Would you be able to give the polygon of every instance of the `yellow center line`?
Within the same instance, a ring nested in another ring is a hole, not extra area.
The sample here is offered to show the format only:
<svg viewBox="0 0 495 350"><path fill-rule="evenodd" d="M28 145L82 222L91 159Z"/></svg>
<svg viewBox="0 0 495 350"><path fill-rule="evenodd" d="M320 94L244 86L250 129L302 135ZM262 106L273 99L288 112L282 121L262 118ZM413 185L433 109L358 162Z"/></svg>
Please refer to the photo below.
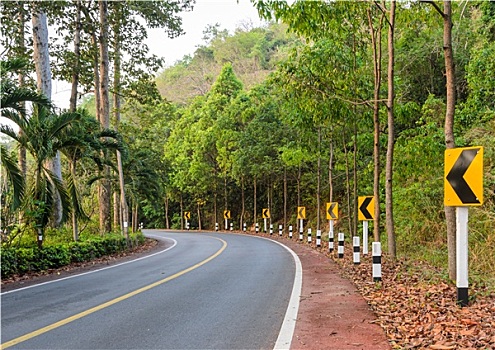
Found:
<svg viewBox="0 0 495 350"><path fill-rule="evenodd" d="M183 275L196 269L217 257L226 249L227 244L224 240L214 237L210 237L222 241L222 246L216 253L204 260L188 268L166 278L126 294L94 307L44 327L9 341L1 344L0 349L6 349L14 345L18 344L69 323L108 307L141 293L149 290Z"/></svg>

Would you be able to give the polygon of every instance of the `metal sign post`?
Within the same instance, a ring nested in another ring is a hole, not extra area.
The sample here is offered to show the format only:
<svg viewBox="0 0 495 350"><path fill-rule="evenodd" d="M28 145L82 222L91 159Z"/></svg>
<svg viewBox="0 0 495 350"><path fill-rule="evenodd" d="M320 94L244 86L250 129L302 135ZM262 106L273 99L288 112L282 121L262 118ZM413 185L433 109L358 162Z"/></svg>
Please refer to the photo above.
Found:
<svg viewBox="0 0 495 350"><path fill-rule="evenodd" d="M468 279L468 218L469 206L481 206L483 203L483 147L472 147L448 149L445 151L444 184L444 202L445 206L452 206L456 207L456 274L457 302L462 307L468 305L469 298L468 291L469 284Z"/></svg>
<svg viewBox="0 0 495 350"><path fill-rule="evenodd" d="M363 221L363 254L366 255L368 254L368 221L375 220L375 214L374 210L375 202L375 197L371 196L359 196L358 199L358 219Z"/></svg>
<svg viewBox="0 0 495 350"><path fill-rule="evenodd" d="M336 202L328 202L326 205L326 217L328 221L329 219L329 251L331 254L334 250L334 220L338 219L338 203Z"/></svg>

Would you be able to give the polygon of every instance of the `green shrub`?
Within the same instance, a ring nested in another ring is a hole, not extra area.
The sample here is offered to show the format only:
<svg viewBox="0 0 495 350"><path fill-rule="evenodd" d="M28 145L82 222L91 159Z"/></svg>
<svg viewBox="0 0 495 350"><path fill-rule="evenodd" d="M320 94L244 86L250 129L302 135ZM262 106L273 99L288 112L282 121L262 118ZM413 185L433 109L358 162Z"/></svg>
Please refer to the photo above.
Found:
<svg viewBox="0 0 495 350"><path fill-rule="evenodd" d="M122 235L116 234L108 234L110 235L92 237L84 241L58 244L46 245L41 249L34 247L25 247L21 248L9 247L3 247L1 251L1 273L2 279L16 274L24 274L30 272L38 272L62 267L71 263L90 261L103 256L113 254L127 250L127 241ZM135 234L131 235L130 239L139 244L143 244L146 237L140 232Z"/></svg>

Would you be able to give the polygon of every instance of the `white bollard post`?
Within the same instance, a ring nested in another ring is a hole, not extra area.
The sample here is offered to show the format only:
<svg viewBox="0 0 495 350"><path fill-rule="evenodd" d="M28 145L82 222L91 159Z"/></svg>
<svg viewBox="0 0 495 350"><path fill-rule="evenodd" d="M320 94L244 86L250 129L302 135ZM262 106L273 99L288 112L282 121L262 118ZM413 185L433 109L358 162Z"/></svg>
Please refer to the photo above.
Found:
<svg viewBox="0 0 495 350"><path fill-rule="evenodd" d="M335 220L329 220L329 251L331 254L334 250L334 223L333 221Z"/></svg>
<svg viewBox="0 0 495 350"><path fill-rule="evenodd" d="M283 227L280 223L279 226L279 236L281 237L283 233L282 227Z"/></svg>
<svg viewBox="0 0 495 350"><path fill-rule="evenodd" d="M218 231L219 229L219 224L217 223L215 223L215 231Z"/></svg>
<svg viewBox="0 0 495 350"><path fill-rule="evenodd" d="M233 224L231 221L230 226L230 231L233 231Z"/></svg>
<svg viewBox="0 0 495 350"><path fill-rule="evenodd" d="M344 233L338 233L338 258L343 258L344 256Z"/></svg>
<svg viewBox="0 0 495 350"><path fill-rule="evenodd" d="M289 238L292 239L293 235L293 226L291 225L289 225Z"/></svg>
<svg viewBox="0 0 495 350"><path fill-rule="evenodd" d="M355 265L361 264L360 263L360 240L359 236L354 236L353 239L353 261Z"/></svg>
<svg viewBox="0 0 495 350"><path fill-rule="evenodd" d="M299 232L299 240L302 241L303 241L303 219L300 219Z"/></svg>
<svg viewBox="0 0 495 350"><path fill-rule="evenodd" d="M273 224L270 224L270 235L273 235Z"/></svg>
<svg viewBox="0 0 495 350"><path fill-rule="evenodd" d="M368 253L368 221L363 221L363 255L367 255Z"/></svg>
<svg viewBox="0 0 495 350"><path fill-rule="evenodd" d="M246 232L247 230L247 225L245 221L243 224L243 231Z"/></svg>
<svg viewBox="0 0 495 350"><path fill-rule="evenodd" d="M381 243L379 242L373 242L372 245L372 270L373 282L377 282L382 280L381 265Z"/></svg>
<svg viewBox="0 0 495 350"><path fill-rule="evenodd" d="M259 232L259 225L257 222L255 225L255 233L258 234Z"/></svg>
<svg viewBox="0 0 495 350"><path fill-rule="evenodd" d="M309 227L307 233L308 231L307 235L308 234L307 240L309 244L310 243L312 242L312 229L310 228Z"/></svg>
<svg viewBox="0 0 495 350"><path fill-rule="evenodd" d="M316 240L316 245L317 247L321 247L321 230L318 229L317 231Z"/></svg>
<svg viewBox="0 0 495 350"><path fill-rule="evenodd" d="M469 284L468 279L468 207L456 207L456 277L457 297L457 301L460 306L463 307L468 305L468 288Z"/></svg>

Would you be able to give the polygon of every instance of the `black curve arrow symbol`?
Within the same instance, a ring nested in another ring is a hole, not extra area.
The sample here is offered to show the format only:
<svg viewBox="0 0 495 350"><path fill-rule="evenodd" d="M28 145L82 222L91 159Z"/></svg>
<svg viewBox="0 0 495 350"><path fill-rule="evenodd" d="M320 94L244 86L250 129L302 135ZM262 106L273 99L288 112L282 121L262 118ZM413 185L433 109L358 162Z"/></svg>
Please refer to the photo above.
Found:
<svg viewBox="0 0 495 350"><path fill-rule="evenodd" d="M268 211L269 213L269 209L264 209L263 212L263 216L264 218L268 218L269 216Z"/></svg>
<svg viewBox="0 0 495 350"><path fill-rule="evenodd" d="M306 209L302 208L299 210L299 217L304 217L304 210Z"/></svg>
<svg viewBox="0 0 495 350"><path fill-rule="evenodd" d="M452 168L446 177L447 180L450 184L463 204L471 204L480 203L478 199L470 187L464 179L464 175L469 167L476 156L480 148L476 148L462 151Z"/></svg>
<svg viewBox="0 0 495 350"><path fill-rule="evenodd" d="M331 218L334 219L336 218L336 216L333 212L334 209L336 205L336 203L332 203L329 208L328 212Z"/></svg>
<svg viewBox="0 0 495 350"><path fill-rule="evenodd" d="M373 218L371 214L367 209L368 205L369 205L373 198L374 197L366 197L363 202L359 208L359 209L363 215L367 220L373 220Z"/></svg>

